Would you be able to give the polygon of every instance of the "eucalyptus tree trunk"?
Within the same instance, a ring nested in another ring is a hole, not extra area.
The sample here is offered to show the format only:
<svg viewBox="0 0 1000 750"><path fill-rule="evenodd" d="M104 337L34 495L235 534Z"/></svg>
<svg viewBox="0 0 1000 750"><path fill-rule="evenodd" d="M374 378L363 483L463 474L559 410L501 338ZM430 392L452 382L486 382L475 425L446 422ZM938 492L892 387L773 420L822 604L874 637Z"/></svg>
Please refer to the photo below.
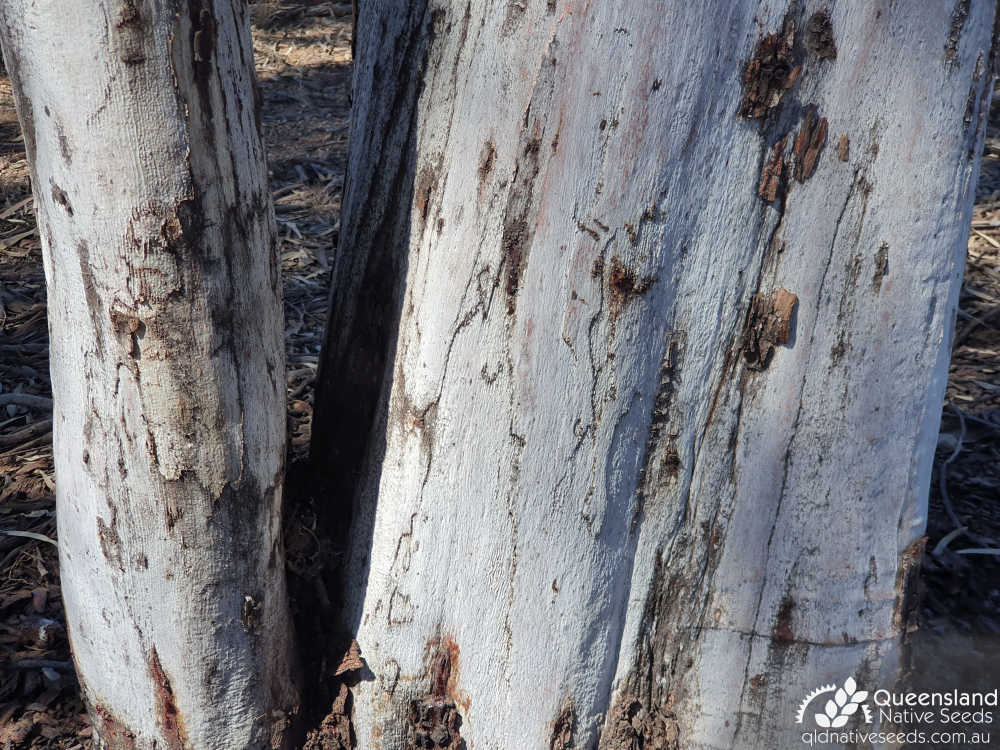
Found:
<svg viewBox="0 0 1000 750"><path fill-rule="evenodd" d="M314 459L339 489L327 523L345 530L342 628L356 638L369 670L351 690L359 748L774 748L799 746L796 710L813 689L853 677L863 691L893 686L921 550L929 483L972 200L993 76L993 2L855 3L713 1L704 3L412 2L400 13L392 4L361 0L349 168L314 432Z"/></svg>
<svg viewBox="0 0 1000 750"><path fill-rule="evenodd" d="M270 748L288 745L287 727L298 700L293 682L280 524L285 436L283 333L274 225L263 147L255 116L253 59L246 4L225 2L79 2L6 0L0 7L2 42L30 161L48 291L61 578L73 654L101 748Z"/></svg>

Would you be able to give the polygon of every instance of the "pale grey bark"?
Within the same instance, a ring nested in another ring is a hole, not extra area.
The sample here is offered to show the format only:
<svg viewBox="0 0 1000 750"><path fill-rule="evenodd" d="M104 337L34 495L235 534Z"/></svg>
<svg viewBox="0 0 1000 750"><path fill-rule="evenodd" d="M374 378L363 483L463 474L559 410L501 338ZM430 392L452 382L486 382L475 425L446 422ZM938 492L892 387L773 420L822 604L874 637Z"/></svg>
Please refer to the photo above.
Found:
<svg viewBox="0 0 1000 750"><path fill-rule="evenodd" d="M795 711L809 690L853 675L863 687L888 686L895 675L921 536L973 189L992 81L993 2L845 3L736 2L670 3L483 2L361 3L350 159L313 455L344 494L333 513L348 528L344 628L356 636L372 674L353 688L358 746L396 750L435 736L438 747L513 748L772 748L798 745Z"/></svg>
<svg viewBox="0 0 1000 750"><path fill-rule="evenodd" d="M73 654L101 748L267 748L287 746L289 719L299 701L293 683L280 522L285 436L283 332L274 224L259 126L255 121L253 59L246 6L236 2L82 2L5 0L0 15L5 63L12 79L29 158L48 289L61 578Z"/></svg>

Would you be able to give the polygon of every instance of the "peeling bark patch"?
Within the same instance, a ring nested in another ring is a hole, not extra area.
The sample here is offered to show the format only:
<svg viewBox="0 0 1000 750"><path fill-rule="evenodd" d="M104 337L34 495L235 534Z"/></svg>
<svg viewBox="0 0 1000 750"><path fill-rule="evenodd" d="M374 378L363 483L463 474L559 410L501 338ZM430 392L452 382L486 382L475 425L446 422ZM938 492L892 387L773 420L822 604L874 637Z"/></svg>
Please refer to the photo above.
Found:
<svg viewBox="0 0 1000 750"><path fill-rule="evenodd" d="M872 288L876 294L880 293L883 280L888 273L888 256L889 246L887 242L882 242L875 256L875 268L872 280Z"/></svg>
<svg viewBox="0 0 1000 750"><path fill-rule="evenodd" d="M408 718L409 724L408 750L422 748L442 748L446 750L465 750L466 744L460 733L462 719L456 706L458 646L452 639L445 637L432 639L428 646L430 661L427 673L429 683L428 690L424 697L411 701Z"/></svg>
<svg viewBox="0 0 1000 750"><path fill-rule="evenodd" d="M895 582L895 589L896 597L893 615L893 624L899 633L907 632L911 623L915 623L919 609L920 599L920 571L927 537L923 536L913 541L900 555Z"/></svg>
<svg viewBox="0 0 1000 750"><path fill-rule="evenodd" d="M185 750L189 747L185 729L183 719L177 708L172 688L169 679L163 669L156 650L154 646L150 654L149 661L150 673L154 683L158 719L166 744L167 750Z"/></svg>
<svg viewBox="0 0 1000 750"><path fill-rule="evenodd" d="M132 310L128 308L116 297L109 311L109 317L116 336L123 349L134 359L139 358L137 333L140 329L141 323Z"/></svg>
<svg viewBox="0 0 1000 750"><path fill-rule="evenodd" d="M785 172L784 153L786 149L788 139L787 135L774 145L770 156L763 166L758 187L758 197L767 202L773 202L778 199L779 195L783 195L785 191Z"/></svg>
<svg viewBox="0 0 1000 750"><path fill-rule="evenodd" d="M366 666L356 640L352 639L337 668L334 677L339 683L336 696L329 711L318 728L309 732L302 750L351 750L357 746L353 725L353 696L348 685L355 685L359 679L359 671Z"/></svg>
<svg viewBox="0 0 1000 750"><path fill-rule="evenodd" d="M576 720L575 712L572 705L566 705L562 710L557 718L553 723L552 733L550 737L549 750L573 750L573 738Z"/></svg>
<svg viewBox="0 0 1000 750"><path fill-rule="evenodd" d="M361 656L360 648L356 639L353 639L335 671L335 676L339 677L342 674L359 671L365 667L365 663Z"/></svg>
<svg viewBox="0 0 1000 750"><path fill-rule="evenodd" d="M772 359L774 347L787 345L790 340L792 328L791 322L798 297L784 289L778 289L771 293L754 295L748 313L742 337L742 350L747 367L752 370L765 370Z"/></svg>
<svg viewBox="0 0 1000 750"><path fill-rule="evenodd" d="M794 635L792 627L793 618L793 614L796 604L790 594L786 594L780 604L772 632L774 640L785 643L794 642Z"/></svg>
<svg viewBox="0 0 1000 750"><path fill-rule="evenodd" d="M794 176L797 181L802 183L814 173L820 154L825 144L828 130L828 124L826 118L820 118L817 122L815 105L810 105L793 147L795 158Z"/></svg>
<svg viewBox="0 0 1000 750"><path fill-rule="evenodd" d="M824 6L810 17L807 26L806 42L808 50L820 60L836 60L837 52L831 20L827 8Z"/></svg>
<svg viewBox="0 0 1000 750"><path fill-rule="evenodd" d="M73 216L73 209L66 192L57 186L58 185L52 184L51 194L53 201L60 205L65 209L69 216Z"/></svg>
<svg viewBox="0 0 1000 750"><path fill-rule="evenodd" d="M357 746L352 722L353 702L353 697L347 685L341 682L337 695L332 704L331 709L323 719L318 729L310 731L307 735L303 750L351 750Z"/></svg>
<svg viewBox="0 0 1000 750"><path fill-rule="evenodd" d="M625 748L632 750L680 750L679 739L679 723L670 707L656 707L651 713L638 698L626 693L617 700L611 716L608 728L601 736L599 746L602 750L619 750Z"/></svg>
<svg viewBox="0 0 1000 750"><path fill-rule="evenodd" d="M782 32L768 35L759 42L753 55L746 65L742 78L744 89L743 97L739 109L739 116L749 119L762 118L779 103L784 93L794 85L801 72L801 66L795 66L793 57L794 23L790 18L784 24Z"/></svg>
<svg viewBox="0 0 1000 750"><path fill-rule="evenodd" d="M951 64L954 60L957 54L962 32L967 21L970 11L971 0L958 0L953 10L950 23L948 34L944 48L945 52L944 57L946 63Z"/></svg>
<svg viewBox="0 0 1000 750"><path fill-rule="evenodd" d="M850 145L848 136L846 134L842 134L839 140L837 149L838 153L838 157L841 162L847 162L849 158L849 147Z"/></svg>

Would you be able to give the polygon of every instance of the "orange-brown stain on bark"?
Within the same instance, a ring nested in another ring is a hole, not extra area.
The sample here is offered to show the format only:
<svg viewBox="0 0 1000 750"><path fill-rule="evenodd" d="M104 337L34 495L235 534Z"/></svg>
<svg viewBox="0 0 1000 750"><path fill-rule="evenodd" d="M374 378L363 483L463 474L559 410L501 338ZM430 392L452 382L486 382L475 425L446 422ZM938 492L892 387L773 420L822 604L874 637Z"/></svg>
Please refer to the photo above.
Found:
<svg viewBox="0 0 1000 750"><path fill-rule="evenodd" d="M162 667L156 649L152 648L149 658L149 669L153 680L155 693L157 716L166 744L167 750L188 750L189 746L183 718L176 705L175 698L170 681Z"/></svg>

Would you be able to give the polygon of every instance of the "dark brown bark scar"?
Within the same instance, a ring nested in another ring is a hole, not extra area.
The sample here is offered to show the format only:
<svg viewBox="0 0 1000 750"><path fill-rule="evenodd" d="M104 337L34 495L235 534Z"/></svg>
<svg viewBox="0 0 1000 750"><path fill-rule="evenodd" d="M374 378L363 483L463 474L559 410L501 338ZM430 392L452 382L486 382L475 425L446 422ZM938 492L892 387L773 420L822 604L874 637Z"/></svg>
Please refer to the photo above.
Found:
<svg viewBox="0 0 1000 750"><path fill-rule="evenodd" d="M138 65L146 61L145 42L140 11L135 0L123 0L120 7L117 20L114 24L114 30L112 34L112 43L119 60L126 65Z"/></svg>
<svg viewBox="0 0 1000 750"><path fill-rule="evenodd" d="M573 739L576 719L575 712L571 704L564 707L554 722L549 744L549 750L572 750L574 746Z"/></svg>
<svg viewBox="0 0 1000 750"><path fill-rule="evenodd" d="M516 300L521 278L526 265L533 233L528 223L528 219L533 198L534 183L539 171L539 162L540 140L537 136L524 141L522 155L515 167L515 174L511 186L503 229L501 244L503 261L506 265L506 280L505 287L508 314L514 314L516 307Z"/></svg>
<svg viewBox="0 0 1000 750"><path fill-rule="evenodd" d="M211 60L215 47L217 35L217 27L212 10L208 7L203 7L203 0L190 0L190 15L192 26L192 46L194 63L205 63Z"/></svg>
<svg viewBox="0 0 1000 750"><path fill-rule="evenodd" d="M786 594L780 604L772 632L774 640L785 643L789 643L794 641L794 635L792 627L793 619L793 614L796 604L790 594Z"/></svg>
<svg viewBox="0 0 1000 750"><path fill-rule="evenodd" d="M154 684L158 719L166 744L167 750L188 750L189 746L183 719L177 708L174 695L169 678L164 671L160 662L155 646L150 652L149 661L149 668Z"/></svg>
<svg viewBox="0 0 1000 750"><path fill-rule="evenodd" d="M968 19L971 4L971 0L958 0L955 5L951 18L949 30L944 48L945 52L944 58L946 63L952 63L957 54L962 32L965 25Z"/></svg>
<svg viewBox="0 0 1000 750"><path fill-rule="evenodd" d="M506 280L505 289L508 305L508 313L513 314L516 306L516 298L525 261L524 245L528 238L528 229L526 221L514 221L505 226L502 241L503 258L506 265Z"/></svg>
<svg viewBox="0 0 1000 750"><path fill-rule="evenodd" d="M480 162L478 170L480 185L484 184L486 180L489 176L493 169L496 155L496 151L494 145L491 141L486 141L483 146Z"/></svg>
<svg viewBox="0 0 1000 750"><path fill-rule="evenodd" d="M409 712L409 734L407 748L414 750L425 748L442 748L446 750L466 750L466 743L460 732L462 719L457 706L458 646L450 637L434 637L428 644L429 665L427 671L429 686L425 696L411 701Z"/></svg>
<svg viewBox="0 0 1000 750"><path fill-rule="evenodd" d="M872 280L872 287L876 294L880 292L883 280L888 273L888 255L889 247L888 243L883 241L875 255L875 269Z"/></svg>
<svg viewBox="0 0 1000 750"><path fill-rule="evenodd" d="M263 606L263 602L248 594L243 597L245 598L241 607L241 619L244 630L248 633L253 634L257 632L259 627Z"/></svg>
<svg viewBox="0 0 1000 750"><path fill-rule="evenodd" d="M831 358L831 366L835 366L840 363L847 351L847 344L844 331L840 331L838 334L838 338L836 343L833 347L832 345L830 354Z"/></svg>
<svg viewBox="0 0 1000 750"><path fill-rule="evenodd" d="M69 167L72 163L72 159L73 153L68 140L60 124L56 122L57 139L59 144L60 153L64 162Z"/></svg>
<svg viewBox="0 0 1000 750"><path fill-rule="evenodd" d="M743 96L738 112L740 116L749 119L762 118L779 103L785 92L793 86L801 73L802 67L794 64L793 54L794 32L794 22L789 18L784 24L782 31L765 36L758 44L753 55L745 67L742 79L744 89Z"/></svg>
<svg viewBox="0 0 1000 750"><path fill-rule="evenodd" d="M437 178L435 170L429 166L425 166L420 172L416 181L414 198L415 198L417 213L420 218L422 229L426 224L432 195L437 186Z"/></svg>
<svg viewBox="0 0 1000 750"><path fill-rule="evenodd" d="M115 24L115 28L121 28L132 25L138 25L140 22L140 16L139 11L134 0L123 0L118 20Z"/></svg>
<svg viewBox="0 0 1000 750"><path fill-rule="evenodd" d="M824 6L810 17L807 26L807 36L806 41L808 50L819 59L836 60L837 52L832 25L828 9Z"/></svg>
<svg viewBox="0 0 1000 750"><path fill-rule="evenodd" d="M742 350L747 367L752 370L765 370L772 359L774 347L787 345L791 338L793 313L798 300L797 296L784 289L779 289L767 294L754 294L747 316L742 338Z"/></svg>
<svg viewBox="0 0 1000 750"><path fill-rule="evenodd" d="M820 154L825 144L828 130L828 124L826 118L816 119L816 109L814 105L810 105L793 147L795 158L794 176L797 181L802 183L814 173Z"/></svg>
<svg viewBox="0 0 1000 750"><path fill-rule="evenodd" d="M618 256L612 256L611 265L608 281L612 314L619 312L634 298L647 292L656 281L655 277L647 276L640 279L634 271L626 266Z"/></svg>
<svg viewBox="0 0 1000 750"><path fill-rule="evenodd" d="M121 551L121 540L119 534L117 533L115 520L113 516L111 525L107 524L101 516L97 517L98 536L102 553L106 560L120 570L124 572L124 566Z"/></svg>
<svg viewBox="0 0 1000 750"><path fill-rule="evenodd" d="M758 197L767 202L773 202L786 192L786 181L784 157L788 139L787 135L774 145L770 156L762 169L758 189Z"/></svg>
<svg viewBox="0 0 1000 750"><path fill-rule="evenodd" d="M899 633L906 633L912 624L915 624L920 602L920 571L927 537L923 536L915 540L900 554L895 583L896 600L893 615L893 625Z"/></svg>
<svg viewBox="0 0 1000 750"><path fill-rule="evenodd" d="M67 194L58 186L53 183L52 185L51 194L53 200L65 209L69 216L73 215L73 209Z"/></svg>

